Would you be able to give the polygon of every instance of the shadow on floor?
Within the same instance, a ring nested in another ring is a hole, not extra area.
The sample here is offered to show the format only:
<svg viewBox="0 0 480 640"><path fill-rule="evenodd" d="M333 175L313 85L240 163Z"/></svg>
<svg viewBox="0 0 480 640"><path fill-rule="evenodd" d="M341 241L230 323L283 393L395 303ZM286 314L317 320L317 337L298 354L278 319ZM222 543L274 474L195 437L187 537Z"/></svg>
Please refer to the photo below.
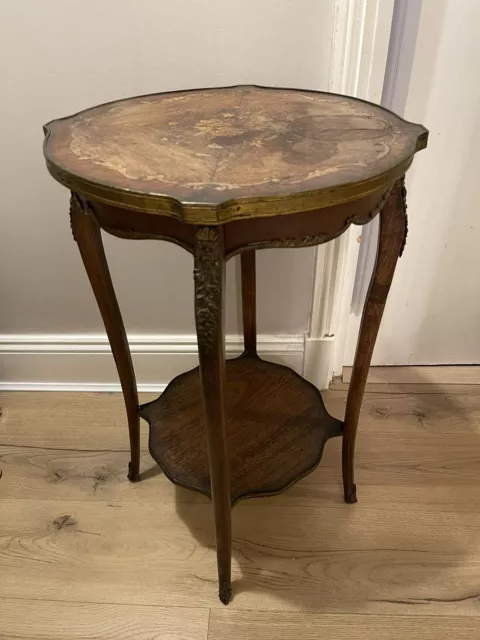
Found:
<svg viewBox="0 0 480 640"><path fill-rule="evenodd" d="M340 439L328 441L320 468L281 496L243 501L233 509L233 600L243 594L252 594L268 608L268 601L285 601L291 607L318 612L353 611L386 612L410 605L426 613L436 606L447 605L478 598L474 572L465 571L465 561L479 537L468 517L468 493L475 495L474 475L480 449L473 450L471 461L458 458L455 444L463 435L480 445L469 404L460 393L450 393L431 384L411 394L386 389L367 394L358 430L361 437L363 423L368 423L368 441L359 438L357 457L357 482L359 486L359 503L347 506L342 500ZM186 500L186 490L176 486L178 514L200 545L214 550L213 512L202 505L208 501L201 496L194 502ZM379 449L376 457L375 434L377 430L390 450ZM215 566L206 578L217 592ZM338 397L331 402L338 406Z"/></svg>

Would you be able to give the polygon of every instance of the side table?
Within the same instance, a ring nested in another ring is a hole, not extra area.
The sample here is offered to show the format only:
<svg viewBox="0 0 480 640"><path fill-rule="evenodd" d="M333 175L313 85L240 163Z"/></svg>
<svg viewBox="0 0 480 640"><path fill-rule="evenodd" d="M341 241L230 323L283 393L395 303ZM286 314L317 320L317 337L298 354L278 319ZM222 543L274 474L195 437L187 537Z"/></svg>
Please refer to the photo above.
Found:
<svg viewBox="0 0 480 640"><path fill-rule="evenodd" d="M327 438L343 436L343 477L345 502L355 503L354 450L358 419L373 349L397 260L404 247L407 229L404 176L416 152L426 147L428 134L424 127L407 122L379 106L353 98L320 92L240 86L149 95L105 104L45 125L44 151L49 173L72 192L70 213L72 230L102 315L121 382L128 420L131 454L128 479L139 481L139 417L146 419L150 427L149 446L151 454L171 481L211 496L214 511L220 599L227 604L231 596L231 507L242 498L280 493L318 466ZM362 319L344 422L329 416L317 389L287 367L264 361L257 356L256 334L255 250L268 247L308 247L338 238L351 224L366 224L380 213L377 259ZM102 245L101 229L123 238L167 240L194 254L195 314L200 367L174 378L160 398L140 407L127 338ZM225 361L223 316L225 263L235 254L241 255L244 352L239 358Z"/></svg>

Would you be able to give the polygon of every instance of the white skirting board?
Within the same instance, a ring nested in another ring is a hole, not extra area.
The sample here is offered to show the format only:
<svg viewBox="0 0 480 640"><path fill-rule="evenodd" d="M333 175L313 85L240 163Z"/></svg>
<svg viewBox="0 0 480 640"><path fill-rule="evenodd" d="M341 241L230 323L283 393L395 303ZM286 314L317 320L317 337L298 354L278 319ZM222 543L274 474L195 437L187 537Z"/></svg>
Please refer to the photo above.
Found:
<svg viewBox="0 0 480 640"><path fill-rule="evenodd" d="M19 335L0 335L0 390L77 391L120 391L120 386L108 340L105 334ZM198 362L196 335L129 335L129 342L139 391L162 391L173 377L196 366ZM304 367L304 335L258 335L258 352L265 359L287 365L301 374ZM236 335L226 337L226 358L239 356L243 347L243 337Z"/></svg>
<svg viewBox="0 0 480 640"><path fill-rule="evenodd" d="M480 384L480 365L459 365L455 366L445 365L427 365L423 366L378 366L370 368L367 380L370 384L374 383L411 384ZM343 367L342 381L349 384L351 377L352 367Z"/></svg>

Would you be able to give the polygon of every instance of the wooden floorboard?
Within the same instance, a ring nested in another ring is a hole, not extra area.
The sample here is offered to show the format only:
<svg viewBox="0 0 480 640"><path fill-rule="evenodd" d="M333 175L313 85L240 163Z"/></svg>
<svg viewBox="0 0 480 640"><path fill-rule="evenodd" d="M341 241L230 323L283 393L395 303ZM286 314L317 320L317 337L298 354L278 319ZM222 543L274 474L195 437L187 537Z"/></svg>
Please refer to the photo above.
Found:
<svg viewBox="0 0 480 640"><path fill-rule="evenodd" d="M472 640L480 637L480 620L463 620L456 618L437 619L428 617L422 619L408 617L376 616L326 615L259 612L237 612L230 610L224 611L216 611L211 614L209 640L218 640L226 638L230 640L273 640L318 640L322 638L341 640L414 640Z"/></svg>
<svg viewBox="0 0 480 640"><path fill-rule="evenodd" d="M59 601L30 601L0 598L0 638L12 640L66 640L105 639L120 640L145 640L149 639L182 640L207 640L209 615L208 609L172 609L157 607L88 603L75 603Z"/></svg>
<svg viewBox="0 0 480 640"><path fill-rule="evenodd" d="M52 638L207 638L213 639L332 638L435 640L451 638L474 640L480 636L480 494L476 485L480 469L480 386L369 385L361 415L357 455L358 504L344 505L342 498L339 438L328 442L320 468L282 495L242 502L233 511L234 552L233 556L234 600L226 610L217 599L215 558L211 506L206 497L172 486L158 470L147 452L147 428L142 427L142 482L132 485L125 479L129 444L120 394L30 393L0 393L0 469L4 472L0 484L0 639ZM347 394L344 385L337 385L325 395L328 410L341 419Z"/></svg>
<svg viewBox="0 0 480 640"><path fill-rule="evenodd" d="M374 366L369 369L367 382L370 384L374 383L419 384L465 384L480 385L480 366L476 365L458 365L454 366L444 365L430 366ZM353 367L343 367L342 381L346 383L350 383Z"/></svg>

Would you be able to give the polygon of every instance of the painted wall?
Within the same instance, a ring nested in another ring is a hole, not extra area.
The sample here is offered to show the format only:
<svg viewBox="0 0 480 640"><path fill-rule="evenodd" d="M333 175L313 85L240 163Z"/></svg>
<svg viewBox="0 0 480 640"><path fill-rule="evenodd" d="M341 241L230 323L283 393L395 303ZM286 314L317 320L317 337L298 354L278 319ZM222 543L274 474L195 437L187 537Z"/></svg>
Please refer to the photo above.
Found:
<svg viewBox="0 0 480 640"><path fill-rule="evenodd" d="M417 156L407 181L408 197L409 232L405 254L399 262L373 359L375 365L442 364L461 364L480 363L480 271L478 267L480 238L477 188L480 164L477 151L480 145L480 85L477 81L480 44L478 29L480 22L480 3L476 0L424 0L405 117L423 123L430 129L429 148ZM351 323L345 364L352 364L358 323Z"/></svg>
<svg viewBox="0 0 480 640"><path fill-rule="evenodd" d="M41 151L43 123L95 104L137 94L167 90L248 83L323 89L328 88L333 22L333 0L243 0L192 0L119 2L115 0L45 0L41 2L9 2L2 7L0 25L2 164L0 259L0 334L100 332L104 330L69 228L67 191L52 180L46 171ZM123 241L109 236L104 241L128 332L191 334L193 330L193 303L192 258L176 246L165 243ZM265 251L258 256L259 286L259 331L265 333L302 333L308 326L313 276L313 249ZM239 313L236 288L239 275L236 261L230 262L228 272L227 332L239 332Z"/></svg>

